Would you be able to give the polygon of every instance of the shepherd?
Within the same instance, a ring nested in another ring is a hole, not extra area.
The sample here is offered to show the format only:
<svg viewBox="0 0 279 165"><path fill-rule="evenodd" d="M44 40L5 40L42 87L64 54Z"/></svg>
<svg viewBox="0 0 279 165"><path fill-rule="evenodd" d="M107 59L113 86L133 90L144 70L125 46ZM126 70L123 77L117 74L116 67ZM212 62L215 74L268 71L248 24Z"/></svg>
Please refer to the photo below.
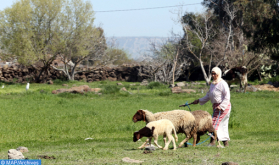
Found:
<svg viewBox="0 0 279 165"><path fill-rule="evenodd" d="M219 141L222 141L225 147L229 146L228 141L230 141L228 129L228 126L231 109L230 96L230 92L229 87L226 81L225 81L221 78L222 74L222 70L218 67L214 67L211 72L211 73L213 80L210 86L210 89L205 96L199 99L195 100L192 104L196 104L200 103L201 106L210 100L212 104L213 110L213 126L215 126L215 129L217 133L217 137ZM211 140L208 146L215 146L215 141L212 137ZM220 111L220 116L219 114Z"/></svg>

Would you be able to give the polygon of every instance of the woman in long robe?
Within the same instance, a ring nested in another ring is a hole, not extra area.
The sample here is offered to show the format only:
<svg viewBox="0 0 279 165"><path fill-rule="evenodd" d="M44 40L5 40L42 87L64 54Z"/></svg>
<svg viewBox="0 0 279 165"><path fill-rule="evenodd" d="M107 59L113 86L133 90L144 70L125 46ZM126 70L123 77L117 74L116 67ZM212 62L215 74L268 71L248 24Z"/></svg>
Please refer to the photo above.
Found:
<svg viewBox="0 0 279 165"><path fill-rule="evenodd" d="M201 98L194 101L193 104L198 104L199 102L201 106L210 100L214 111L213 116L213 126L215 129L217 133L218 140L223 142L223 143L225 147L229 145L227 141L230 141L228 129L228 126L231 109L230 96L230 90L228 84L221 77L222 73L220 68L216 67L214 67L211 72L213 79L213 81L210 86L210 89L205 96ZM215 146L215 141L212 137L210 143L208 146ZM220 112L220 117L219 114L219 110ZM219 115L219 120L218 118ZM215 123L218 122L217 124Z"/></svg>

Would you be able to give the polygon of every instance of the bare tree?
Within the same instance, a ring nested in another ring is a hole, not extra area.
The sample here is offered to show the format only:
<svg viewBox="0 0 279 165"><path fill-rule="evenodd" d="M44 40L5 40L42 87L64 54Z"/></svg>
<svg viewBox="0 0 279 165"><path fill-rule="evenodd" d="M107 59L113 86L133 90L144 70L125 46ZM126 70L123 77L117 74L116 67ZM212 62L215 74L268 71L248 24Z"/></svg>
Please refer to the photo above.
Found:
<svg viewBox="0 0 279 165"><path fill-rule="evenodd" d="M151 68L152 75L154 80L174 85L174 83L184 72L185 64L185 59L181 58L181 51L183 47L181 43L181 39L173 36L174 37L170 38L166 41L161 43L161 44L153 42L150 43L151 47L151 52L153 52L152 62L153 64Z"/></svg>
<svg viewBox="0 0 279 165"><path fill-rule="evenodd" d="M207 74L204 68L204 60L207 60L209 67L210 68L211 68L212 58L212 53L209 53L209 58L205 56L208 55L205 50L210 50L210 41L215 37L216 33L212 22L211 19L213 15L209 10L208 12L198 15L198 16L186 13L181 19L180 21L182 28L183 26L184 34L183 41L188 52L190 52L199 63L201 67L206 83L209 84L211 79L210 69ZM197 39L200 43L200 45L197 49L197 46L193 44L193 39ZM190 35L194 36L195 37L190 37ZM197 51L193 50L195 49L199 51Z"/></svg>

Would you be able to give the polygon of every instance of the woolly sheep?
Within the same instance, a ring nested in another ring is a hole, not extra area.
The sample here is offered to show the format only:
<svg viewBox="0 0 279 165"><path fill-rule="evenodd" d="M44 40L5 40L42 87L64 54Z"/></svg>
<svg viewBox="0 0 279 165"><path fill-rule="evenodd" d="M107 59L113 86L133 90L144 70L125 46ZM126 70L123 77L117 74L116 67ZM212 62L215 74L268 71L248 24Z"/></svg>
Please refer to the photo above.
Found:
<svg viewBox="0 0 279 165"><path fill-rule="evenodd" d="M178 137L177 137L175 128L173 124L170 120L166 119L160 119L162 120L154 121L149 123L143 128L137 132L134 133L133 141L135 142L139 140L140 138L144 137L148 137L149 139L150 145L151 143L152 137L154 137L154 142L157 147L162 148L164 149L162 150L167 150L170 143L172 140L173 146L173 150L176 150L176 145L173 137L172 134L174 134L176 142L178 141ZM158 137L159 135L163 135L165 144L165 146L164 148L157 143ZM148 142L146 142L139 148L143 148L146 144ZM165 140L167 136L168 140L167 143Z"/></svg>
<svg viewBox="0 0 279 165"><path fill-rule="evenodd" d="M196 143L199 143L200 139L200 136L204 135L206 132L213 133L214 135L214 140L217 139L217 135L216 131L213 127L212 121L212 117L211 116L207 111L198 110L196 111L191 112L195 118L196 123L197 137Z"/></svg>
<svg viewBox="0 0 279 165"><path fill-rule="evenodd" d="M147 125L149 122L156 121L162 119L166 119L170 120L173 124L177 133L184 133L186 137L179 145L178 147L182 147L183 144L193 137L194 143L193 141L193 146L197 145L196 144L196 140L197 136L196 131L195 125L196 127L195 118L190 112L182 110L176 110L163 112L159 112L154 114L151 112L147 110L138 110L134 116L133 117L133 122L142 121L142 120L146 122ZM146 140L146 141L147 142L149 139Z"/></svg>

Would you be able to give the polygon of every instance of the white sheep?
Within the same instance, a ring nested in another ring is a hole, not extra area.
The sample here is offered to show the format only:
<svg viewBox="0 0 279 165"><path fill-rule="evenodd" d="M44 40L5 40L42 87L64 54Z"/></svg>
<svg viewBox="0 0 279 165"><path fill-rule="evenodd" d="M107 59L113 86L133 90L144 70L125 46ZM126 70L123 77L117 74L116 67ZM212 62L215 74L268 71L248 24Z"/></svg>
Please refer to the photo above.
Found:
<svg viewBox="0 0 279 165"><path fill-rule="evenodd" d="M178 139L175 128L173 124L170 120L166 119L160 119L162 120L155 121L148 123L145 127L138 131L134 133L133 141L135 142L139 140L140 138L144 137L148 137L149 139L150 144L151 146L151 141L154 136L154 141L155 145L159 148L163 148L163 150L167 150L169 145L172 140L173 144L173 150L176 150L176 145L173 137L172 134L174 134L176 142ZM163 135L165 144L165 146L164 148L157 143L158 137L159 135ZM146 145L147 141L146 142L139 148L143 148ZM166 141L166 136L168 139L167 143Z"/></svg>
<svg viewBox="0 0 279 165"><path fill-rule="evenodd" d="M133 117L133 121L135 122L143 120L144 121L148 124L149 122L156 121L162 119L167 119L171 121L175 127L176 133L184 133L186 137L179 145L178 147L182 147L184 143L188 141L192 136L193 138L193 146L195 146L197 137L196 126L195 117L190 112L183 110L176 110L163 112L159 112L154 114L151 112L147 110L138 110L134 116ZM143 145L139 147L139 148L143 148ZM145 141L148 142L149 138Z"/></svg>

